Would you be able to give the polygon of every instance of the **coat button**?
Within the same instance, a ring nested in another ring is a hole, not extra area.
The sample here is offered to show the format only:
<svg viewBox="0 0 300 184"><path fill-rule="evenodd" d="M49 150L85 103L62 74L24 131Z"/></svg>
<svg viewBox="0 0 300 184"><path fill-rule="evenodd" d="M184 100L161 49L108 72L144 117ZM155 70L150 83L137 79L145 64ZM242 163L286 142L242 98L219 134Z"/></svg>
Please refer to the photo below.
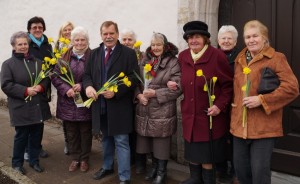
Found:
<svg viewBox="0 0 300 184"><path fill-rule="evenodd" d="M189 100L192 102L195 100L192 98Z"/></svg>
<svg viewBox="0 0 300 184"><path fill-rule="evenodd" d="M193 85L193 82L189 83L192 85Z"/></svg>

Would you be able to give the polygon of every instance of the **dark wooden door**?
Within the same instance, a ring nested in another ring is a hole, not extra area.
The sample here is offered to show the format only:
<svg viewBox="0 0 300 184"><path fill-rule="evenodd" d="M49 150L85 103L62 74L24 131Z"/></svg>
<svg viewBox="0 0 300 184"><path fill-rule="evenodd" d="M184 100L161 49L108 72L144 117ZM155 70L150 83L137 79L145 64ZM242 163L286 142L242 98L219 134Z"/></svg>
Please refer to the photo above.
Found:
<svg viewBox="0 0 300 184"><path fill-rule="evenodd" d="M244 47L243 36L243 27L246 22L250 20L257 19L266 25L269 29L269 33L271 44L276 50L285 54L291 67L300 82L300 0L220 0L219 13L219 27L226 24L230 24L235 26L239 32L238 45L240 49ZM272 157L272 169L278 171L300 176L300 98L298 97L295 101L286 107L284 109L283 123L285 136L278 139Z"/></svg>

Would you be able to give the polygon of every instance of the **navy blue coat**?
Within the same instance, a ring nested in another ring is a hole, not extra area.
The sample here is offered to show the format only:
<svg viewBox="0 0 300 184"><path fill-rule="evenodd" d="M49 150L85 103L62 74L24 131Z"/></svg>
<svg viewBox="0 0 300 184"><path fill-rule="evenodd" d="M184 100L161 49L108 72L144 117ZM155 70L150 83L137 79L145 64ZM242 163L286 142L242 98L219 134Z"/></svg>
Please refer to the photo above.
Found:
<svg viewBox="0 0 300 184"><path fill-rule="evenodd" d="M119 75L120 72L124 72L132 83L131 88L124 85L119 85L118 91L112 99L106 99L107 115L108 120L107 125L108 135L129 134L133 129L133 110L134 106L133 101L133 95L134 89L138 83L138 79L134 75L133 71L139 73L138 68L138 64L136 55L134 50L122 45L118 42L113 52L109 61L109 66L106 78L108 79L115 74ZM101 68L103 64L102 60L104 51L104 44L102 43L99 47L93 50L92 51L86 67L85 72L83 79L83 86L85 90L89 86L93 86L97 92L101 87L101 83L102 79L101 74ZM92 114L93 134L99 134L101 125L100 118L100 113L101 107L100 98L98 100L92 103Z"/></svg>

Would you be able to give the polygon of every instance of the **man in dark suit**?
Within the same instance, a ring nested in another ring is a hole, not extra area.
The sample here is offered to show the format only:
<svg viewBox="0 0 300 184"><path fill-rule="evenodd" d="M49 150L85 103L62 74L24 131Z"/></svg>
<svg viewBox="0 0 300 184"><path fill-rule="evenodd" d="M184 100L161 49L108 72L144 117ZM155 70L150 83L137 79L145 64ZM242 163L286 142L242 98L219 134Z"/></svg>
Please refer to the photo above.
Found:
<svg viewBox="0 0 300 184"><path fill-rule="evenodd" d="M101 45L92 51L85 70L85 74L83 78L83 86L86 91L87 96L96 100L92 105L92 114L93 134L96 135L102 132L103 136L103 154L104 160L102 168L93 175L94 179L98 180L114 172L114 153L116 148L117 155L120 184L125 184L130 183L130 151L128 134L133 130L133 119L132 115L133 111L133 95L134 89L138 81L134 76L133 70L134 71L138 72L137 58L134 50L120 44L118 40L119 33L117 24L111 21L105 21L100 28L100 32L103 42ZM131 87L120 85L117 93L110 91L104 91L98 96L95 91L100 89L108 79L114 75L119 75L120 72L124 72L132 83Z"/></svg>

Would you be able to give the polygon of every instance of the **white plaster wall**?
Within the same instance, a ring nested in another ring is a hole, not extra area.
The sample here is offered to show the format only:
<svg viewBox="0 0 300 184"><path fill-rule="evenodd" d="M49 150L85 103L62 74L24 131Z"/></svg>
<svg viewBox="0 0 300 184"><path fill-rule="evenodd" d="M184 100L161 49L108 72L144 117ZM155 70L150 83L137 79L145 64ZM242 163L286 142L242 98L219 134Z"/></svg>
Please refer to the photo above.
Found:
<svg viewBox="0 0 300 184"><path fill-rule="evenodd" d="M101 23L107 20L112 20L118 23L120 32L124 28L131 28L137 33L138 37L143 43L142 50L149 46L150 37L154 31L164 33L170 41L177 45L178 41L177 32L178 31L177 22L178 0L84 0L25 0L0 0L0 5L1 9L0 14L0 31L0 64L11 56L11 51L10 38L13 33L17 31L27 31L27 21L34 16L39 16L43 17L46 23L46 29L45 34L49 37L57 39L59 27L66 21L72 21L75 25L84 27L88 29L90 38L90 47L93 48L97 47L101 41L99 30ZM0 89L0 99L6 97Z"/></svg>

